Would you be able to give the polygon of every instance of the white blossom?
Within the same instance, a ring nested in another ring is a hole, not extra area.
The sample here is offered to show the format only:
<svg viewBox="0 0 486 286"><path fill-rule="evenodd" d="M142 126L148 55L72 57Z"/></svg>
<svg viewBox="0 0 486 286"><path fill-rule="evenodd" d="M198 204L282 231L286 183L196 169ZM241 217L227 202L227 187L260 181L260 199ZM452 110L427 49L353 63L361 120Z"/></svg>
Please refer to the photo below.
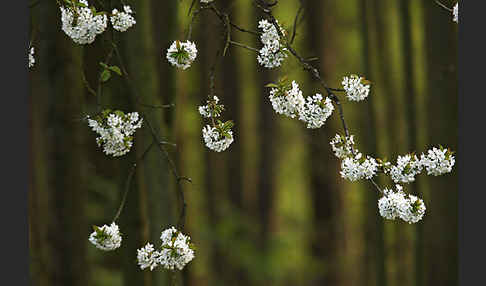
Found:
<svg viewBox="0 0 486 286"><path fill-rule="evenodd" d="M171 45L167 51L167 55L166 56L170 64L184 70L190 67L192 63L195 59L197 55L197 49L195 43L189 41L183 42L178 41L174 41Z"/></svg>
<svg viewBox="0 0 486 286"><path fill-rule="evenodd" d="M206 118L211 118L211 117L215 118L220 116L222 111L224 110L224 105L218 105L219 99L217 96L213 96L213 100L207 100L207 105L199 106L198 108L200 115Z"/></svg>
<svg viewBox="0 0 486 286"><path fill-rule="evenodd" d="M388 189L384 189L384 196L378 200L378 206L380 215L386 219L393 220L399 217L401 209L403 206L407 205L407 201L405 197L405 193L400 190L396 192L392 190Z"/></svg>
<svg viewBox="0 0 486 286"><path fill-rule="evenodd" d="M159 266L161 266L168 270L176 270L174 269L182 270L188 263L194 259L195 255L194 248L191 242L190 237L185 235L173 227L172 227L163 231L160 238L161 242L160 250L155 250L154 246L150 243L148 243L142 248L137 250L137 258L139 266L142 270L148 268L152 270Z"/></svg>
<svg viewBox="0 0 486 286"><path fill-rule="evenodd" d="M303 121L307 123L307 128L314 129L319 128L324 125L328 117L333 113L334 107L330 99L327 96L324 100L321 94L317 94L312 97L307 97L305 104L299 111L299 120Z"/></svg>
<svg viewBox="0 0 486 286"><path fill-rule="evenodd" d="M453 167L455 163L455 158L452 154L452 152L447 149L433 147L427 154L422 154L420 159L421 163L426 170L428 175L432 175L436 176L451 172Z"/></svg>
<svg viewBox="0 0 486 286"><path fill-rule="evenodd" d="M345 137L338 134L336 134L334 138L331 140L330 144L334 153L336 157L342 159L346 157L352 156L352 152L354 147L354 135L350 135L349 137ZM357 152L357 149L354 150Z"/></svg>
<svg viewBox="0 0 486 286"><path fill-rule="evenodd" d="M124 11L123 12L113 8L112 15L110 18L111 23L114 29L121 32L124 32L129 28L136 24L136 21L132 15L133 13L130 6L126 5L123 7Z"/></svg>
<svg viewBox="0 0 486 286"><path fill-rule="evenodd" d="M137 112L134 112L126 114L120 111L104 110L102 114L94 119L92 119L88 116L88 123L92 130L100 136L96 138L97 145L102 148L106 155L121 156L129 152L133 144L133 135L137 129L142 126L142 120Z"/></svg>
<svg viewBox="0 0 486 286"><path fill-rule="evenodd" d="M420 159L415 155L408 154L403 156L398 156L397 160L397 164L385 169L385 172L390 174L392 180L396 183L409 183L415 181L415 176L421 173L422 169L422 165Z"/></svg>
<svg viewBox="0 0 486 286"><path fill-rule="evenodd" d="M458 4L457 2L453 8L453 21L457 23L459 22L459 11Z"/></svg>
<svg viewBox="0 0 486 286"><path fill-rule="evenodd" d="M259 50L259 54L257 57L259 64L269 69L279 67L284 59L287 57L287 49L281 44L281 40L277 30L274 25L266 20L260 20L259 23L258 28L262 29L262 33L260 37L263 47ZM284 34L286 30L279 26L281 30L282 34Z"/></svg>
<svg viewBox="0 0 486 286"><path fill-rule="evenodd" d="M220 131L216 128L209 125L206 125L202 130L203 138L206 146L210 149L217 152L221 152L227 149L231 144L234 140L232 130L227 131L227 136L222 135Z"/></svg>
<svg viewBox="0 0 486 286"><path fill-rule="evenodd" d="M160 260L161 252L155 250L153 245L151 243L147 243L145 246L140 249L137 249L137 260L140 267L143 270L149 267L151 271L157 267L158 265L158 261Z"/></svg>
<svg viewBox="0 0 486 286"><path fill-rule="evenodd" d="M104 32L107 26L107 16L104 14L95 15L90 7L88 7L88 2L85 0L79 0L79 4L84 4L86 7L77 6L76 9L70 6L60 7L61 13L62 29L75 43L82 44L89 44L93 42L98 34L100 34Z"/></svg>
<svg viewBox="0 0 486 286"><path fill-rule="evenodd" d="M34 52L34 47L30 47L28 56L29 60L28 67L31 68L34 66L35 62Z"/></svg>
<svg viewBox="0 0 486 286"><path fill-rule="evenodd" d="M369 179L376 175L378 168L378 164L375 159L369 156L368 155L365 159L360 152L356 155L351 157L347 157L342 160L341 165L341 169L340 173L343 178L348 180L353 181L364 179Z"/></svg>
<svg viewBox="0 0 486 286"><path fill-rule="evenodd" d="M415 223L421 220L425 214L426 208L424 203L422 199L420 199L413 195L408 195L407 202L408 200L408 204L402 209L400 218L406 222L411 223L409 224Z"/></svg>
<svg viewBox="0 0 486 286"><path fill-rule="evenodd" d="M349 101L361 101L365 99L368 95L370 91L370 86L366 80L362 77L352 74L354 75L346 76L344 77L342 83L343 87L346 92L346 95Z"/></svg>
<svg viewBox="0 0 486 286"><path fill-rule="evenodd" d="M426 209L425 205L422 200L412 195L408 195L403 192L403 188L399 185L396 185L397 191L395 191L388 189L384 189L384 196L379 199L378 204L379 212L381 216L387 219L392 220L399 218L409 223L415 223L419 221L423 218Z"/></svg>
<svg viewBox="0 0 486 286"><path fill-rule="evenodd" d="M110 226L104 225L101 227L94 226L94 230L89 237L89 241L97 248L106 251L110 251L119 248L121 245L122 238L119 229L118 225L113 222Z"/></svg>
<svg viewBox="0 0 486 286"><path fill-rule="evenodd" d="M215 0L200 0L201 3L207 4L212 2Z"/></svg>
<svg viewBox="0 0 486 286"><path fill-rule="evenodd" d="M163 231L160 238L162 241L160 256L158 262L160 265L169 270L173 270L175 269L182 270L187 263L188 263L195 257L193 247L191 244L190 237L183 234L175 228L172 227L168 229Z"/></svg>
<svg viewBox="0 0 486 286"><path fill-rule="evenodd" d="M293 80L291 89L282 92L275 88L271 88L269 98L273 108L276 113L280 114L285 115L291 118L295 118L298 114L299 110L303 109L305 102L302 92L299 88L298 84Z"/></svg>

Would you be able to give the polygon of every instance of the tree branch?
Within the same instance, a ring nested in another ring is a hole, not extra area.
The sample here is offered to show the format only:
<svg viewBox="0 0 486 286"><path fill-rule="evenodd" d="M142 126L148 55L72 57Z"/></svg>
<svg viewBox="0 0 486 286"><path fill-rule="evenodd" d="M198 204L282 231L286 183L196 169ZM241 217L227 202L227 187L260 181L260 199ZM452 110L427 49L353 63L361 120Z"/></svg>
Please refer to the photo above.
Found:
<svg viewBox="0 0 486 286"><path fill-rule="evenodd" d="M325 89L330 99L336 104L338 111L341 123L346 137L349 137L350 133L345 120L344 113L341 103L339 99L333 92L333 90L339 90L334 88L329 88L321 76L319 70L310 64L301 56L298 53L295 49L294 50L285 35L281 31L276 19L273 15L270 7L277 3L269 4L262 0L254 0L256 5L257 5L267 17L268 19L274 26L281 39L284 39L286 47L289 51L300 63L304 69L310 73L315 80L319 82L321 86ZM382 191L373 179L369 179L380 193L384 193Z"/></svg>
<svg viewBox="0 0 486 286"><path fill-rule="evenodd" d="M151 143L143 153L140 158L138 158L134 164L132 166L127 177L127 179L125 185L125 190L122 199L121 203L115 216L112 222L116 222L116 221L119 217L120 216L125 204L127 197L128 191L129 193L131 181L136 170L137 164L138 164L142 161L153 146L155 142L153 140Z"/></svg>

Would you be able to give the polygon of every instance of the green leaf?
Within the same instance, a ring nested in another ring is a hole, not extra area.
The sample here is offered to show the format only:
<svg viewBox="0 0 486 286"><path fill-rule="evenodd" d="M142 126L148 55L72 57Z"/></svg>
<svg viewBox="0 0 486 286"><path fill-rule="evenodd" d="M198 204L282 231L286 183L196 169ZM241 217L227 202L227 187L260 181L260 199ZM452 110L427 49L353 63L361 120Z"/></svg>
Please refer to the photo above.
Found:
<svg viewBox="0 0 486 286"><path fill-rule="evenodd" d="M274 88L278 88L278 85L277 85L273 83L268 83L270 84L265 85L265 87Z"/></svg>
<svg viewBox="0 0 486 286"><path fill-rule="evenodd" d="M81 7L87 7L89 6L85 4L78 1L76 4L76 6Z"/></svg>
<svg viewBox="0 0 486 286"><path fill-rule="evenodd" d="M104 82L108 81L109 80L111 76L111 72L110 71L105 69L105 71L104 69L100 76L101 81Z"/></svg>
<svg viewBox="0 0 486 286"><path fill-rule="evenodd" d="M109 69L109 66L102 62L99 63L100 65L101 66L105 69Z"/></svg>
<svg viewBox="0 0 486 286"><path fill-rule="evenodd" d="M116 73L120 76L122 75L122 73L119 67L117 66L110 66L109 69L110 70Z"/></svg>

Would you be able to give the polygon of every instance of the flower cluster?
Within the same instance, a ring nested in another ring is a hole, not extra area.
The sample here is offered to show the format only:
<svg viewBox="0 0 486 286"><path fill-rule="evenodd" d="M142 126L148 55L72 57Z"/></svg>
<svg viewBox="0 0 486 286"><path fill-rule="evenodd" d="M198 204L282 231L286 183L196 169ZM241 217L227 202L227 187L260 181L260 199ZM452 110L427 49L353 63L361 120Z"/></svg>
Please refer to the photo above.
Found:
<svg viewBox="0 0 486 286"><path fill-rule="evenodd" d="M330 144L334 153L337 158L343 159L347 157L352 156L354 144L354 136L352 135L348 136L350 137L341 136L340 134L336 134L334 138L331 140Z"/></svg>
<svg viewBox="0 0 486 286"><path fill-rule="evenodd" d="M28 63L28 67L31 68L34 66L35 62L34 54L35 50L34 52L34 47L30 47L28 57L29 62Z"/></svg>
<svg viewBox="0 0 486 286"><path fill-rule="evenodd" d="M89 241L97 248L106 251L110 251L119 248L121 244L122 239L121 234L119 231L119 227L113 222L110 226L104 225L101 227L93 226L94 231L90 234Z"/></svg>
<svg viewBox="0 0 486 286"><path fill-rule="evenodd" d="M350 181L355 181L363 179L370 179L375 176L378 170L379 165L375 159L369 156L364 157L361 153L357 153L356 155L344 158L341 163L341 172L340 170L341 177Z"/></svg>
<svg viewBox="0 0 486 286"><path fill-rule="evenodd" d="M292 118L297 118L307 124L307 128L314 129L322 127L328 118L332 113L334 109L332 102L329 98L323 98L321 94L317 94L311 97L304 98L298 84L294 81L290 84L288 84L286 79L284 78L279 80L277 84L270 83L266 86L271 88L270 92L269 99L275 112Z"/></svg>
<svg viewBox="0 0 486 286"><path fill-rule="evenodd" d="M176 269L181 270L195 257L194 252L194 247L190 240L190 237L183 234L175 228L172 227L163 231L160 238L162 242L160 247L157 251L152 244L148 243L142 248L137 250L137 257L138 263L141 269L150 268L151 271L157 267L160 266L168 270L174 270Z"/></svg>
<svg viewBox="0 0 486 286"><path fill-rule="evenodd" d="M103 147L103 151L108 155L121 156L129 152L133 143L133 135L137 129L142 126L142 120L137 112L125 114L121 111L112 111L107 109L93 119L87 116L89 127L100 136L95 139L99 147Z"/></svg>
<svg viewBox="0 0 486 286"><path fill-rule="evenodd" d="M457 23L459 22L459 12L458 3L456 3L456 4L453 8L453 21Z"/></svg>
<svg viewBox="0 0 486 286"><path fill-rule="evenodd" d="M126 31L129 28L136 24L136 21L132 15L133 13L130 6L126 5L123 7L124 11L123 12L116 9L113 9L111 18L110 19L112 25L115 30L122 32Z"/></svg>
<svg viewBox="0 0 486 286"><path fill-rule="evenodd" d="M219 99L217 96L213 96L213 100L207 100L207 105L201 106L199 106L199 112L203 117L208 118L215 117L213 118L219 117L224 109L224 105L218 105Z"/></svg>
<svg viewBox="0 0 486 286"><path fill-rule="evenodd" d="M353 101L361 101L365 99L368 95L370 91L370 82L363 78L353 74L354 75L346 76L343 79L342 84L347 96L348 100Z"/></svg>
<svg viewBox="0 0 486 286"><path fill-rule="evenodd" d="M216 96L213 96L213 99L207 100L207 104L203 106L199 106L199 112L203 118L211 118L212 125L206 125L202 130L202 135L206 146L210 149L217 152L221 152L227 149L231 144L234 140L233 133L231 129L233 126L233 122L229 121L223 122L219 120L214 120L220 116L224 110L224 105L218 104L220 99Z"/></svg>
<svg viewBox="0 0 486 286"><path fill-rule="evenodd" d="M221 152L227 149L231 145L234 140L233 134L231 130L224 131L225 127L225 123L231 123L231 126L227 129L231 129L232 125L232 121L228 121L224 123L220 122L214 127L207 125L202 129L202 133L205 144L208 148L212 150L217 152Z"/></svg>
<svg viewBox="0 0 486 286"><path fill-rule="evenodd" d="M298 84L293 80L291 84L291 89L285 82L281 81L279 85L266 85L269 86L274 86L270 91L269 99L275 112L289 117L294 118L299 114L299 110L303 109L305 103L305 99L303 96Z"/></svg>
<svg viewBox="0 0 486 286"><path fill-rule="evenodd" d="M426 208L424 202L420 199L415 196L405 194L402 189L401 185L396 185L397 191L395 191L388 189L384 189L384 196L378 200L378 204L379 212L381 216L387 219L394 220L397 218L399 218L406 222L410 223L415 223L421 220L425 213Z"/></svg>
<svg viewBox="0 0 486 286"><path fill-rule="evenodd" d="M455 159L452 152L447 149L434 147L425 154L421 155L420 160L415 154L407 154L403 156L398 156L396 165L388 166L384 168L384 172L390 175L391 179L396 183L409 183L415 181L415 176L421 173L424 168L426 169L428 175L432 175L436 176L451 172L452 168L455 163Z"/></svg>
<svg viewBox="0 0 486 286"><path fill-rule="evenodd" d="M178 41L174 41L171 45L167 51L166 57L171 65L175 66L184 70L190 67L192 63L195 59L197 55L197 49L195 43L189 41L183 42Z"/></svg>
<svg viewBox="0 0 486 286"><path fill-rule="evenodd" d="M385 172L390 174L392 180L396 183L409 183L415 181L415 176L421 173L422 169L422 165L421 160L419 160L417 156L412 154L407 154L403 156L398 156L397 160L397 164L385 169Z"/></svg>
<svg viewBox="0 0 486 286"><path fill-rule="evenodd" d="M455 157L453 156L453 152L448 149L444 149L443 147L438 148L434 147L425 154L421 154L421 164L426 170L428 175L432 175L436 176L451 172L453 167L455 163Z"/></svg>
<svg viewBox="0 0 486 286"><path fill-rule="evenodd" d="M74 4L71 6L60 7L61 13L62 29L75 43L82 44L89 44L93 42L98 34L100 34L104 32L107 26L107 16L103 12L99 13L92 7L88 7L88 3L87 0L79 0L79 2Z"/></svg>
<svg viewBox="0 0 486 286"><path fill-rule="evenodd" d="M324 100L321 94L317 94L312 97L308 96L306 102L303 107L299 112L299 119L307 123L307 128L314 129L319 128L324 125L327 119L332 113L334 109L331 101L327 96Z"/></svg>
<svg viewBox="0 0 486 286"><path fill-rule="evenodd" d="M259 64L269 69L279 67L284 59L287 57L287 49L281 43L281 39L277 30L274 25L266 20L260 20L259 23L258 28L262 29L262 33L260 37L263 47L259 50L259 54L257 57ZM285 34L285 30L279 26L281 30L282 34Z"/></svg>

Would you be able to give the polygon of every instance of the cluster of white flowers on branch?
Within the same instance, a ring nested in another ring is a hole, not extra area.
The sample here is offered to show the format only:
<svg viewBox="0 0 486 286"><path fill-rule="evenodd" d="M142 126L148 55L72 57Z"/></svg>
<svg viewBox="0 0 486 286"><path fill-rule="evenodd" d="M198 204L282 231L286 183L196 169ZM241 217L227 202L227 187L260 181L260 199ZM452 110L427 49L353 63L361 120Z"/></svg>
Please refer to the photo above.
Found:
<svg viewBox="0 0 486 286"><path fill-rule="evenodd" d="M106 109L92 119L88 115L87 117L88 123L92 130L100 136L96 138L97 145L102 148L106 155L111 155L115 157L124 155L129 152L133 144L133 135L137 129L142 126L143 119L139 117L139 113L135 112L126 114L120 110L113 111L109 109Z"/></svg>
<svg viewBox="0 0 486 286"><path fill-rule="evenodd" d="M455 163L455 158L452 151L439 146L439 148L434 147L425 154L421 154L421 162L422 166L426 169L428 175L432 175L436 176L444 174L451 172L453 167Z"/></svg>
<svg viewBox="0 0 486 286"><path fill-rule="evenodd" d="M93 42L98 34L100 34L104 32L107 26L107 17L105 13L100 13L95 11L94 7L90 8L87 0L81 0L77 1L71 1L71 5L65 6L66 7L60 6L61 11L62 29L75 43L82 44L89 44Z"/></svg>
<svg viewBox="0 0 486 286"><path fill-rule="evenodd" d="M424 203L422 199L420 199L413 195L408 194L408 195L403 192L403 188L399 185L396 185L396 191L388 189L384 189L383 193L383 197L379 199L378 203L378 207L380 215L385 218L390 220L394 220L397 218L399 218L406 222L410 223L415 223L421 220L425 213L426 208Z"/></svg>
<svg viewBox="0 0 486 286"><path fill-rule="evenodd" d="M34 47L30 47L29 49L28 56L28 67L31 68L33 67L35 63L35 59L34 54L35 52Z"/></svg>
<svg viewBox="0 0 486 286"><path fill-rule="evenodd" d="M263 47L259 51L257 58L258 62L263 66L270 69L275 68L281 66L282 62L287 56L287 50L281 42L282 40L279 35L275 26L266 20L260 20L258 27L262 29L262 33L260 37ZM285 30L279 26L281 32L285 35Z"/></svg>
<svg viewBox="0 0 486 286"><path fill-rule="evenodd" d="M354 146L354 135L347 136L336 134L334 138L329 142L334 153L339 159L343 160L341 165L342 169L341 174L343 178L353 181L363 179L368 179L376 175L380 168L384 174L388 174L395 183L410 183L415 181L415 176L421 173L424 168L427 170L427 174L437 176L451 172L455 162L455 158L452 151L441 146L438 148L434 147L419 157L414 154L399 155L396 164L393 165L385 160L373 158L369 156L364 157Z"/></svg>
<svg viewBox="0 0 486 286"><path fill-rule="evenodd" d="M184 70L190 67L193 62L196 58L197 54L197 49L195 43L190 41L182 42L178 41L174 41L168 49L166 56L170 64Z"/></svg>
<svg viewBox="0 0 486 286"><path fill-rule="evenodd" d="M228 121L224 122L216 118L220 117L222 112L224 111L224 105L218 104L220 99L216 96L213 96L213 99L207 100L207 104L198 108L199 112L203 118L211 118L211 125L206 125L202 130L202 135L206 146L210 149L217 152L221 152L227 149L231 144L234 140L233 133L231 129L234 125L232 121Z"/></svg>
<svg viewBox="0 0 486 286"><path fill-rule="evenodd" d="M122 238L119 229L118 225L114 222L110 226L105 225L101 226L103 227L93 226L94 231L90 234L89 241L97 248L106 251L110 251L119 248L121 245Z"/></svg>
<svg viewBox="0 0 486 286"><path fill-rule="evenodd" d="M344 158L341 163L341 169L340 173L342 178L346 179L350 181L355 181L365 179L370 179L374 177L377 173L379 165L376 160L372 157L368 156L364 157L361 153L357 153L356 155Z"/></svg>
<svg viewBox="0 0 486 286"><path fill-rule="evenodd" d="M390 174L392 180L396 183L409 183L415 181L415 176L421 173L423 166L421 162L417 156L413 154L407 154L403 156L398 156L396 165L393 165L387 168L385 168L385 172Z"/></svg>
<svg viewBox="0 0 486 286"><path fill-rule="evenodd" d="M172 227L163 231L160 238L162 242L160 247L156 250L152 244L148 243L143 247L137 250L137 258L139 266L142 270L149 268L151 271L157 267L160 266L168 270L174 270L176 269L181 270L195 257L194 246L191 242L190 237L183 234L175 228Z"/></svg>
<svg viewBox="0 0 486 286"><path fill-rule="evenodd" d="M106 29L108 25L108 17L105 11L98 12L94 6L89 6L88 0L65 0L65 5L59 7L61 12L62 29L75 43L83 45L86 44L90 44L95 41L96 36L103 33ZM120 12L116 9L113 10L110 19L114 29L122 32L137 23L131 14L133 13L130 7L125 5L124 8L124 12Z"/></svg>
<svg viewBox="0 0 486 286"><path fill-rule="evenodd" d="M136 24L136 21L133 16L132 17L133 12L130 6L126 5L123 7L124 11L123 12L113 8L112 15L110 19L110 20L114 29L118 31L123 32L127 30L129 28Z"/></svg>
<svg viewBox="0 0 486 286"><path fill-rule="evenodd" d="M354 135L346 136L338 134L329 142L334 153L341 161L341 176L350 181L355 181L365 179L371 179L380 172L389 175L392 181L396 183L410 183L415 181L415 176L421 173L423 169L426 169L428 175L441 175L452 171L455 160L453 152L442 147L438 148L434 147L424 154L419 157L414 154L407 154L402 156L398 156L396 165L393 165L389 162L369 156L364 157L354 146ZM388 219L394 219L398 217L409 223L414 223L420 220L423 216L425 212L425 206L422 201L414 196L405 194L402 190L401 186L397 185L397 192L393 192L387 189L383 191L384 196L380 200L378 204L381 215Z"/></svg>
<svg viewBox="0 0 486 286"><path fill-rule="evenodd" d="M370 82L362 77L352 74L352 75L344 77L342 83L344 89L346 93L347 98L351 101L361 101L365 99L368 95L370 91Z"/></svg>
<svg viewBox="0 0 486 286"><path fill-rule="evenodd" d="M299 120L307 123L307 128L314 129L322 127L325 123L327 119L332 113L334 109L332 102L329 98L323 98L321 94L318 94L304 98L302 91L299 88L299 86L294 80L290 85L286 78L281 78L277 84L272 83L265 85L271 89L270 92L269 99L275 112L292 118L298 117Z"/></svg>

